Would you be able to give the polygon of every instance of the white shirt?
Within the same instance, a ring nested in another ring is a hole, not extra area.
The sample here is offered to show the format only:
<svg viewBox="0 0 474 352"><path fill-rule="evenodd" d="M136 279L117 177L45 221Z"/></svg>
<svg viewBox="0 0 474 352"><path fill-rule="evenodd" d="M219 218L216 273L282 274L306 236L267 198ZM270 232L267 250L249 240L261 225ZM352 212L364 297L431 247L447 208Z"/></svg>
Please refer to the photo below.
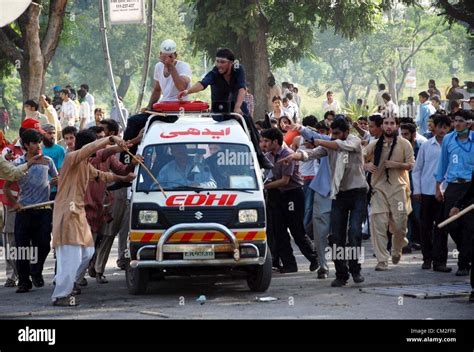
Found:
<svg viewBox="0 0 474 352"><path fill-rule="evenodd" d="M299 166L299 170L301 174L302 177L314 176L316 175L319 168L319 164L318 159L310 159L307 161L300 161ZM307 151L312 149L307 149L304 145L304 138L300 136L300 146L297 151Z"/></svg>
<svg viewBox="0 0 474 352"><path fill-rule="evenodd" d="M89 93L87 93L85 97L86 100L89 105L90 109L90 116L94 116L95 104L95 100L94 96Z"/></svg>
<svg viewBox="0 0 474 352"><path fill-rule="evenodd" d="M385 104L385 112L392 116L398 117L399 115L399 107L391 100Z"/></svg>
<svg viewBox="0 0 474 352"><path fill-rule="evenodd" d="M74 126L77 113L76 110L76 105L73 100L69 99L68 101L63 101L61 108L60 117L61 117L60 121L62 129L63 128L69 126Z"/></svg>
<svg viewBox="0 0 474 352"><path fill-rule="evenodd" d="M299 123L299 109L296 103L289 101L288 106L286 109L287 116L294 122ZM293 119L295 116L295 121Z"/></svg>
<svg viewBox="0 0 474 352"><path fill-rule="evenodd" d="M90 110L90 106L88 102L87 101L83 101L80 105L79 112L79 117L80 121L83 119L85 119L85 124L88 124L90 121L91 117Z"/></svg>
<svg viewBox="0 0 474 352"><path fill-rule="evenodd" d="M334 111L336 114L340 112L340 106L337 100L333 100L333 102L329 104L327 100L323 102L322 107L322 108L324 112L330 111Z"/></svg>
<svg viewBox="0 0 474 352"><path fill-rule="evenodd" d="M173 80L171 74L165 78L164 73L164 64L160 62L156 64L154 72L154 79L159 82L162 91L162 95L158 102L174 101L178 101L178 95L179 91L176 87ZM182 61L177 60L175 66L179 76L183 76L187 77L191 80L188 84L187 89L191 88L192 72L190 66L186 63ZM189 98L187 96L182 99L187 101Z"/></svg>
<svg viewBox="0 0 474 352"><path fill-rule="evenodd" d="M375 102L377 106L382 106L382 108L385 104L384 101L382 97L383 94L386 93L386 90L382 90L377 92L375 98Z"/></svg>
<svg viewBox="0 0 474 352"><path fill-rule="evenodd" d="M435 195L436 187L436 180L434 175L437 169L439 158L440 160L441 149L441 145L437 142L436 137L432 137L420 146L418 153L412 173L413 186L414 188L413 194Z"/></svg>
<svg viewBox="0 0 474 352"><path fill-rule="evenodd" d="M297 105L298 107L299 109L301 105L301 98L297 93L293 93L293 99Z"/></svg>

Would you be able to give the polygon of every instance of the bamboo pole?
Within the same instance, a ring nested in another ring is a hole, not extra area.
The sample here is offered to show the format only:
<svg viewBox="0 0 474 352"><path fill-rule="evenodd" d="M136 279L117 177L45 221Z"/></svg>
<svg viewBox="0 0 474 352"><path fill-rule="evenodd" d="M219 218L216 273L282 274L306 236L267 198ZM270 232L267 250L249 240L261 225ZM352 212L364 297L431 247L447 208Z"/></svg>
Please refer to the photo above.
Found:
<svg viewBox="0 0 474 352"><path fill-rule="evenodd" d="M471 205L461 211L457 214L450 217L444 221L439 224L438 223L438 228L442 228L449 224L449 223L453 222L467 213L474 209L474 204L471 204Z"/></svg>

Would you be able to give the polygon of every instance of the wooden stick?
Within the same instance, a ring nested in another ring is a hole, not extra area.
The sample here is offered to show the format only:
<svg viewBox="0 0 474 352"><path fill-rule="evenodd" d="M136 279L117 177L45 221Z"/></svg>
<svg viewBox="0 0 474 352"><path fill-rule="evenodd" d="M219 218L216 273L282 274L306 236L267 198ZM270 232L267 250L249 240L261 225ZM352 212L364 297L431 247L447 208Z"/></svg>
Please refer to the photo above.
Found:
<svg viewBox="0 0 474 352"><path fill-rule="evenodd" d="M162 187L158 181L146 165L138 158L130 152L127 150L125 150L127 154L128 154L136 161L140 164L152 179L158 186L160 190L166 199L168 198L165 192Z"/></svg>
<svg viewBox="0 0 474 352"><path fill-rule="evenodd" d="M46 201L48 202L44 202L30 205L24 206L19 210L21 211L30 209L34 209L36 208L51 205L55 204L54 203L54 201ZM10 210L12 212L16 210Z"/></svg>
<svg viewBox="0 0 474 352"><path fill-rule="evenodd" d="M444 227L450 223L456 220L464 215L474 209L474 204L471 204L471 205L467 207L461 211L457 214L450 217L444 221L439 224L438 223L438 228L440 228Z"/></svg>

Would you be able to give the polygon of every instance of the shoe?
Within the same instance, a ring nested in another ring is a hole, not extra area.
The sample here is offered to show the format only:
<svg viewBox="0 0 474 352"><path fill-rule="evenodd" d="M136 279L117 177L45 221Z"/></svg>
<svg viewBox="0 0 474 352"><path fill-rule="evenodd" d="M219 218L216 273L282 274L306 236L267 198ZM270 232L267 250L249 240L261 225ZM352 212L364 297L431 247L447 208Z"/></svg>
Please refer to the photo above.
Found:
<svg viewBox="0 0 474 352"><path fill-rule="evenodd" d="M370 237L370 234L366 233L362 233L362 240L366 240L370 239L371 235Z"/></svg>
<svg viewBox="0 0 474 352"><path fill-rule="evenodd" d="M18 287L16 291L16 293L25 293L30 291L32 287L32 284L30 283L28 284L22 284L18 285Z"/></svg>
<svg viewBox="0 0 474 352"><path fill-rule="evenodd" d="M113 191L118 190L123 188L127 188L132 186L132 183L126 182L117 182L108 187L107 188L108 191Z"/></svg>
<svg viewBox="0 0 474 352"><path fill-rule="evenodd" d="M32 283L34 286L40 288L38 287L43 287L44 285L44 281L42 276L36 276L38 277L33 277L31 278L32 282Z"/></svg>
<svg viewBox="0 0 474 352"><path fill-rule="evenodd" d="M74 283L74 285L73 289L71 293L72 296L76 296L81 294L81 292L82 292L80 287L79 287L77 283Z"/></svg>
<svg viewBox="0 0 474 352"><path fill-rule="evenodd" d="M82 278L78 283L77 281L77 285L82 286L80 287L84 287L88 285L87 279L86 278Z"/></svg>
<svg viewBox="0 0 474 352"><path fill-rule="evenodd" d="M401 255L393 255L392 258L392 263L395 265L399 263L401 258Z"/></svg>
<svg viewBox="0 0 474 352"><path fill-rule="evenodd" d="M126 263L123 261L117 261L117 267L121 270L126 270Z"/></svg>
<svg viewBox="0 0 474 352"><path fill-rule="evenodd" d="M456 273L454 274L457 276L468 276L469 274L469 270L467 269L458 269Z"/></svg>
<svg viewBox="0 0 474 352"><path fill-rule="evenodd" d="M320 272L318 269L317 275L317 279L324 279L328 278L328 271L324 270L320 270Z"/></svg>
<svg viewBox="0 0 474 352"><path fill-rule="evenodd" d="M4 285L4 287L9 288L17 287L16 286L16 281L10 278L8 279L7 279Z"/></svg>
<svg viewBox="0 0 474 352"><path fill-rule="evenodd" d="M445 266L447 265L443 265L435 266L433 264L433 271L438 272L448 273L452 271L452 268Z"/></svg>
<svg viewBox="0 0 474 352"><path fill-rule="evenodd" d="M280 268L280 272L281 274L292 273L296 273L298 271L297 267L291 268L293 267L282 267Z"/></svg>
<svg viewBox="0 0 474 352"><path fill-rule="evenodd" d="M375 271L387 271L388 269L388 263L386 262L378 262L375 268Z"/></svg>
<svg viewBox="0 0 474 352"><path fill-rule="evenodd" d="M425 260L423 263L421 268L424 270L428 270L431 269L432 264L431 260Z"/></svg>
<svg viewBox="0 0 474 352"><path fill-rule="evenodd" d="M469 302L470 302L474 303L474 291L471 291L471 293L469 297Z"/></svg>
<svg viewBox="0 0 474 352"><path fill-rule="evenodd" d="M360 273L358 274L353 275L352 274L353 278L354 283L361 283L365 281L365 279Z"/></svg>
<svg viewBox="0 0 474 352"><path fill-rule="evenodd" d="M411 254L412 252L412 248L409 246L407 246L402 249L402 254Z"/></svg>
<svg viewBox="0 0 474 352"><path fill-rule="evenodd" d="M337 278L331 282L331 287L341 287L346 285L347 284L347 280L344 280L342 279Z"/></svg>
<svg viewBox="0 0 474 352"><path fill-rule="evenodd" d="M107 281L106 278L102 273L97 273L96 275L96 279L97 283L103 284L108 283L108 279Z"/></svg>
<svg viewBox="0 0 474 352"><path fill-rule="evenodd" d="M310 272L312 272L316 271L319 267L319 265L317 261L316 260L311 263L309 268Z"/></svg>
<svg viewBox="0 0 474 352"><path fill-rule="evenodd" d="M418 251L421 250L421 244L417 243L418 242L413 242L411 246L411 249L414 250Z"/></svg>
<svg viewBox="0 0 474 352"><path fill-rule="evenodd" d="M96 272L94 267L90 266L88 269L88 273L90 277L95 278L96 276Z"/></svg>
<svg viewBox="0 0 474 352"><path fill-rule="evenodd" d="M258 161L259 164L261 168L266 169L268 170L273 168L274 166L274 165L265 155L261 154L261 155L257 157Z"/></svg>
<svg viewBox="0 0 474 352"><path fill-rule="evenodd" d="M54 306L73 307L78 305L77 301L76 301L75 297L69 296L66 297L62 297L57 299L53 302L53 306Z"/></svg>

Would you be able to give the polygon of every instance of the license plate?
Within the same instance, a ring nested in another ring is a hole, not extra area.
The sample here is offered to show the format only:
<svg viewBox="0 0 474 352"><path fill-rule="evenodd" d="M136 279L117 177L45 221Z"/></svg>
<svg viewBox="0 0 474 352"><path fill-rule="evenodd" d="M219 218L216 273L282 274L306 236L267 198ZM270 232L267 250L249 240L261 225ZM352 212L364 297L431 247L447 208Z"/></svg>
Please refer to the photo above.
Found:
<svg viewBox="0 0 474 352"><path fill-rule="evenodd" d="M215 253L213 249L208 249L210 250L194 251L184 252L183 255L183 259L188 260L202 260L215 259Z"/></svg>

